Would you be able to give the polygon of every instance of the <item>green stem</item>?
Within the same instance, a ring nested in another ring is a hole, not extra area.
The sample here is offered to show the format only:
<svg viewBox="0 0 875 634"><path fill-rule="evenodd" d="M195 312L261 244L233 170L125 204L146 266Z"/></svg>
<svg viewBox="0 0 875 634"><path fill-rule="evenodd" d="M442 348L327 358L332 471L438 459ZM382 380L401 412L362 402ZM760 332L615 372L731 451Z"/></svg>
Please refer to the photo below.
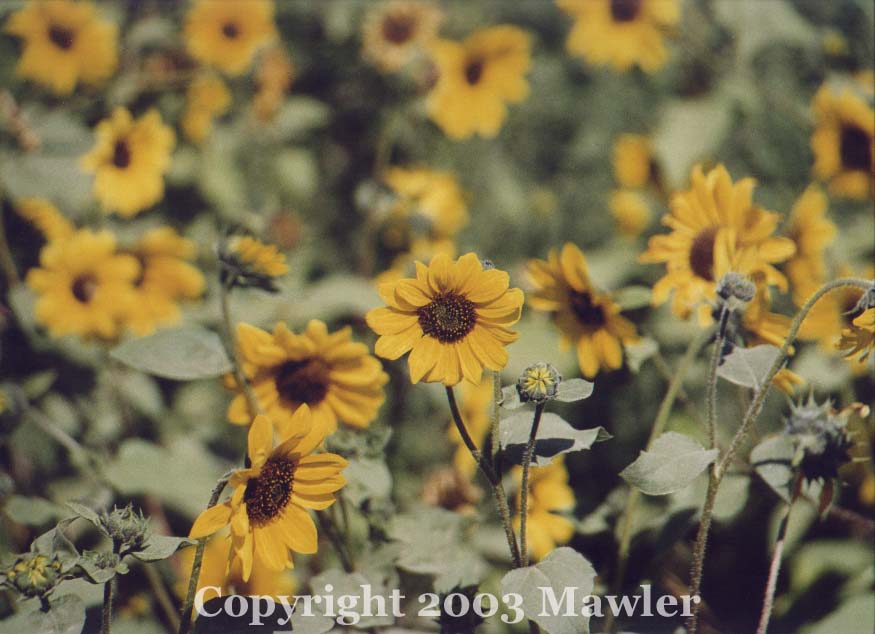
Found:
<svg viewBox="0 0 875 634"><path fill-rule="evenodd" d="M186 596L179 625L178 634L187 634L191 628L193 607L203 560L206 545L208 538L205 537L198 540L192 565L190 577ZM228 478L224 476L217 484L213 490L210 499L206 508L209 509L215 506L224 489L228 482Z"/></svg>
<svg viewBox="0 0 875 634"><path fill-rule="evenodd" d="M716 403L717 371L721 357L725 339L726 326L731 312L725 305L721 308L719 324L715 339L714 348L709 369L706 397L706 416L710 449L714 449L717 445L716 436Z"/></svg>
<svg viewBox="0 0 875 634"><path fill-rule="evenodd" d="M112 609L114 576L104 584L103 600L101 626L101 634L110 634L111 627Z"/></svg>
<svg viewBox="0 0 875 634"><path fill-rule="evenodd" d="M520 500L520 534L519 538L522 567L528 566L529 560L527 546L527 517L528 511L529 473L535 447L537 434L545 403L539 402L536 406L529 438L523 455Z"/></svg>
<svg viewBox="0 0 875 634"><path fill-rule="evenodd" d="M337 531L335 525L334 518L330 516L324 511L318 511L317 516L322 532L328 536L345 572L350 573L354 572L355 568L354 564L346 550L343 541Z"/></svg>
<svg viewBox="0 0 875 634"><path fill-rule="evenodd" d="M220 284L220 295L223 325L225 333L224 345L227 353L232 363L232 369L236 382L242 391L247 404L247 408L251 417L261 413L261 408L249 382L243 371L243 366L238 343L230 311L230 288L225 284Z"/></svg>
<svg viewBox="0 0 875 634"><path fill-rule="evenodd" d="M491 438L492 463L497 474L501 475L501 465L499 460L500 452L499 434L500 428L500 405L503 397L502 394L501 377L499 372L493 370L492 374L493 388L493 405L490 436Z"/></svg>

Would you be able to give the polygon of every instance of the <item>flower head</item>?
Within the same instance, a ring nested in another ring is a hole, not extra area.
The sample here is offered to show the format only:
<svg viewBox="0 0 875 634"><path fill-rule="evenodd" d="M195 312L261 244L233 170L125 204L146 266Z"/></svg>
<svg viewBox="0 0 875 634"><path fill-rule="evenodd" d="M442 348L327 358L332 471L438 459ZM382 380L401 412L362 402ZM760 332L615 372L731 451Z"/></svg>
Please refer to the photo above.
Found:
<svg viewBox="0 0 875 634"><path fill-rule="evenodd" d="M148 518L143 515L142 511L135 513L132 505L128 503L126 507L120 509L115 506L111 512L103 512L100 516L101 525L106 534L110 537L120 550L135 551L140 550L148 541L151 531Z"/></svg>
<svg viewBox="0 0 875 634"><path fill-rule="evenodd" d="M790 437L796 450L792 465L798 468L807 480L826 480L838 477L838 469L850 461L849 451L853 443L846 429L845 417L836 413L828 402L818 405L811 394L806 402L792 405L790 415L786 418L785 434Z"/></svg>
<svg viewBox="0 0 875 634"><path fill-rule="evenodd" d="M317 552L318 543L316 527L307 509L320 510L330 507L335 502L335 494L347 482L341 473L347 462L342 457L329 453L312 453L324 440L325 432L312 428L310 409L304 404L295 413L292 424L278 436L279 445L274 446L274 426L265 415L256 416L249 429L248 440L249 467L235 471L228 482L234 492L229 500L206 510L196 519L189 534L191 538L207 537L230 523L233 560L240 560L242 581L250 580L255 560L274 572L293 567L291 552L310 554Z"/></svg>
<svg viewBox="0 0 875 634"><path fill-rule="evenodd" d="M220 77L210 73L199 73L187 87L185 108L181 121L181 127L186 138L197 143L201 142L208 137L212 130L214 119L227 111L231 103L231 96L227 87Z"/></svg>
<svg viewBox="0 0 875 634"><path fill-rule="evenodd" d="M864 363L875 348L875 308L869 308L852 320L851 326L842 330L841 337L836 346L847 359L857 357L859 363Z"/></svg>
<svg viewBox="0 0 875 634"><path fill-rule="evenodd" d="M75 2L68 0L30 0L20 9L11 14L4 27L4 31L23 39L23 52L15 71L18 75L48 87L59 95L69 95L79 82L93 86L98 85L112 75L117 65L117 29L115 25L100 18L94 4L90 2Z"/></svg>
<svg viewBox="0 0 875 634"><path fill-rule="evenodd" d="M828 198L818 185L810 185L795 203L791 211L786 232L788 237L794 242L796 249L794 255L785 263L785 269L793 290L794 300L800 305L826 281L827 275L826 265L824 261L824 251L834 241L837 231L835 224L828 217Z"/></svg>
<svg viewBox="0 0 875 634"><path fill-rule="evenodd" d="M28 597L45 596L62 580L61 569L61 563L57 556L51 557L41 554L30 552L19 556L9 569L5 572L7 585L12 587L22 594Z"/></svg>
<svg viewBox="0 0 875 634"><path fill-rule="evenodd" d="M362 50L364 57L373 62L384 72L394 72L399 70L421 53L436 37L443 15L439 8L430 2L419 0L391 0L376 7L370 11L364 21L362 33Z"/></svg>
<svg viewBox="0 0 875 634"><path fill-rule="evenodd" d="M235 76L243 74L250 66L257 51L275 39L274 4L272 0L248 0L244 2L229 2L222 0L197 0L185 16L184 36L189 52L198 61L216 68L229 75Z"/></svg>
<svg viewBox="0 0 875 634"><path fill-rule="evenodd" d="M411 381L441 382L448 387L464 380L479 384L484 367L498 371L506 365L508 356L504 346L516 340L519 334L509 328L519 320L524 297L521 290L509 287L509 274L497 269L485 270L475 253L467 253L454 262L449 257L437 255L428 266L416 262L416 278L384 283L378 289L387 306L368 311L366 322L379 336L375 349L377 356L395 360L410 350L409 364Z"/></svg>
<svg viewBox="0 0 875 634"><path fill-rule="evenodd" d="M553 366L544 362L538 362L524 369L517 380L516 389L522 402L534 401L539 404L556 397L562 378L561 373Z"/></svg>
<svg viewBox="0 0 875 634"><path fill-rule="evenodd" d="M437 238L452 237L467 224L469 219L465 197L454 176L448 172L419 168L391 168L385 173L384 180L397 196L397 200L392 209L392 215L401 215L411 224L417 218L422 218L427 224L427 235Z"/></svg>
<svg viewBox="0 0 875 634"><path fill-rule="evenodd" d="M255 238L248 236L235 236L219 244L222 283L230 287L255 287L272 292L277 291L273 279L289 272L285 255L279 252L275 245L266 244Z"/></svg>
<svg viewBox="0 0 875 634"><path fill-rule="evenodd" d="M575 505L575 496L568 484L568 474L561 457L542 467L532 467L529 476L529 484L527 530L529 549L533 559L540 560L558 546L568 542L574 534L574 525L570 520L558 513L572 511ZM517 467L513 470L517 480L521 479L521 468ZM514 521L518 529L520 521L517 516Z"/></svg>

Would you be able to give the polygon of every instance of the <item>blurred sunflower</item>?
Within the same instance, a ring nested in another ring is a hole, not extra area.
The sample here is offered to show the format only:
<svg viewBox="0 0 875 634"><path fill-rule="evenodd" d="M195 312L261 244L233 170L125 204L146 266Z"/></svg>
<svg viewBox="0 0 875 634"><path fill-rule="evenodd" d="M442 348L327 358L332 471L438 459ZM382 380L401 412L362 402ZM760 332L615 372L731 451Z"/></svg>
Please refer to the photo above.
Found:
<svg viewBox="0 0 875 634"><path fill-rule="evenodd" d="M428 235L439 238L452 237L468 223L468 213L464 195L454 176L447 172L422 168L391 168L385 173L383 180L399 198L393 209L394 213L409 219L421 217L428 223Z"/></svg>
<svg viewBox="0 0 875 634"><path fill-rule="evenodd" d="M48 242L40 251L40 267L32 269L27 276L27 283L38 295L35 308L36 320L48 329L53 337L75 334L83 337L94 336L110 339L119 334L121 318L132 309L136 300L132 285L140 273L140 267L135 257L117 253L115 236L108 231L93 232L82 228L66 238Z"/></svg>
<svg viewBox="0 0 875 634"><path fill-rule="evenodd" d="M90 2L73 2L69 0L53 0L49 1L31 0L20 9L11 14L4 27L5 32L19 37L24 41L22 55L16 67L16 74L51 88L57 95L69 95L79 82L90 85L98 85L112 75L117 66L117 29L115 25L98 17L95 5Z"/></svg>
<svg viewBox="0 0 875 634"><path fill-rule="evenodd" d="M639 192L628 190L615 190L611 195L609 202L611 213L621 234L633 238L639 236L650 225L651 217L651 210L644 197Z"/></svg>
<svg viewBox="0 0 875 634"><path fill-rule="evenodd" d="M509 276L506 272L491 268L485 269L474 253L467 253L454 262L449 257L437 255L428 266L416 261L416 279L405 279L380 285L379 293L388 306L374 309L365 314L367 323L379 336L374 350L378 356L394 360L411 350L408 360L411 382L441 382L446 386L453 386L463 379L479 384L484 367L498 371L506 365L509 356L503 347L519 338L517 333L509 328L519 320L524 297L521 289L509 288Z"/></svg>
<svg viewBox="0 0 875 634"><path fill-rule="evenodd" d="M244 369L260 406L283 434L288 432L295 413L306 404L311 415L313 428L323 435L336 431L338 420L357 428L368 427L385 399L383 387L389 380L379 361L368 353L368 347L352 340L349 326L330 334L322 321L311 320L302 334L296 335L283 323L278 323L270 333L245 323L238 324L237 337ZM252 418L244 394L239 390L228 408L228 418L234 424L248 424ZM228 387L238 389L233 376L226 377Z"/></svg>
<svg viewBox="0 0 875 634"><path fill-rule="evenodd" d="M257 239L250 236L235 236L229 240L229 252L238 258L241 264L253 272L271 277L278 277L289 271L285 255L279 252L277 246L270 244L266 244Z"/></svg>
<svg viewBox="0 0 875 634"><path fill-rule="evenodd" d="M690 189L673 195L670 212L661 221L673 231L667 235L650 237L648 248L638 259L645 263L666 263L666 274L653 286L653 304L663 304L673 292L672 310L675 315L686 319L698 305L700 322L707 323L710 319L710 306L703 302L715 300L715 281L727 272L734 271L750 275L757 271L762 271L768 284L787 290L787 279L772 265L786 260L795 253L795 245L787 238L771 236L779 223L779 214L765 210L751 201L755 182L751 177L734 183L723 165L719 165L706 174L698 164L692 172Z"/></svg>
<svg viewBox="0 0 875 634"><path fill-rule="evenodd" d="M461 473L452 466L446 466L432 472L424 482L421 493L421 499L426 505L443 508L464 515L469 515L476 512L476 505L482 497L482 490L470 481L470 477Z"/></svg>
<svg viewBox="0 0 875 634"><path fill-rule="evenodd" d="M102 121L96 126L96 142L92 150L82 157L80 163L84 171L95 174L94 193L105 212L116 212L125 217L131 217L159 202L164 196L164 174L169 169L175 138L173 130L162 122L160 115L156 110L152 110L135 120L126 108L117 107L109 118Z"/></svg>
<svg viewBox="0 0 875 634"><path fill-rule="evenodd" d="M468 138L475 133L487 138L496 136L507 115L506 103L520 102L528 96L529 88L525 76L531 64L531 36L515 26L499 25L478 30L462 42L438 39L429 49L438 70L438 80L428 96L427 107L429 115L446 135L456 140Z"/></svg>
<svg viewBox="0 0 875 634"><path fill-rule="evenodd" d="M279 444L274 447L274 426L265 415L256 416L250 427L248 437L248 455L251 467L234 471L229 481L233 491L230 500L207 509L195 521L188 536L194 539L207 537L230 523L233 557L240 560L242 581L250 581L256 560L269 570L278 571L293 567L291 552L310 554L317 552L318 542L316 527L307 509L322 510L335 503L335 494L347 482L340 472L348 464L342 457L329 453L312 453L324 441L325 433L312 427L309 407L303 406L298 409L288 430L279 434Z"/></svg>
<svg viewBox="0 0 875 634"><path fill-rule="evenodd" d="M636 134L622 134L615 141L613 147L613 170L616 181L624 188L635 189L643 188L655 180L658 168L652 153L652 149L650 141L647 137Z"/></svg>
<svg viewBox="0 0 875 634"><path fill-rule="evenodd" d="M875 343L875 309L869 308L854 319L849 327L842 330L841 337L836 346L846 358L852 359L856 357L859 363L864 363L873 350Z"/></svg>
<svg viewBox="0 0 875 634"><path fill-rule="evenodd" d="M126 316L126 324L138 335L150 334L156 327L176 323L180 317L179 301L198 299L203 293L206 284L202 273L189 262L195 257L197 249L193 242L182 237L169 227L161 227L146 232L128 252L139 260L142 272L134 282L138 302Z"/></svg>
<svg viewBox="0 0 875 634"><path fill-rule="evenodd" d="M795 301L800 305L827 279L827 269L824 259L824 252L829 244L833 243L838 229L828 217L828 199L820 187L816 185L810 185L794 204L786 229L786 236L793 241L796 247L795 254L785 263L785 269L793 289Z"/></svg>
<svg viewBox="0 0 875 634"><path fill-rule="evenodd" d="M364 21L362 33L362 52L364 57L374 63L384 72L396 72L425 50L436 37L444 14L434 3L417 0L392 0L370 10Z"/></svg>
<svg viewBox="0 0 875 634"><path fill-rule="evenodd" d="M69 237L75 232L75 228L71 222L61 214L57 208L48 200L41 198L23 198L16 201L14 207L19 216L31 223L48 241L52 241Z"/></svg>
<svg viewBox="0 0 875 634"><path fill-rule="evenodd" d="M540 560L557 547L567 543L574 534L574 525L570 520L558 513L573 511L575 504L574 491L568 486L568 475L561 457L542 467L532 467L529 474L529 486L527 522L527 539L532 560ZM520 483L522 471L521 467L514 467L514 477ZM515 529L519 532L520 520L518 515L514 520ZM517 498L519 506L519 493Z"/></svg>
<svg viewBox="0 0 875 634"><path fill-rule="evenodd" d="M485 375L478 384L464 383L461 388L460 411L461 416L470 435L478 447L483 447L491 426L491 419L489 407L493 402L493 382L491 376ZM451 443L456 447L453 457L453 467L455 471L469 479L473 478L478 467L464 443L455 424L450 424L448 430L448 437Z"/></svg>
<svg viewBox="0 0 875 634"><path fill-rule="evenodd" d="M186 138L197 143L201 142L211 134L214 119L227 111L231 103L231 94L222 79L212 73L199 73L192 81L187 89L185 107L181 120L181 128Z"/></svg>
<svg viewBox="0 0 875 634"><path fill-rule="evenodd" d="M535 288L529 296L529 303L537 310L550 312L560 332L560 343L565 349L573 344L576 350L580 369L585 377L593 378L601 368L607 370L620 369L623 361L623 346L635 342L637 338L634 324L620 315L620 308L607 295L596 290L590 281L585 257L578 247L571 243L566 243L560 253L550 249L547 260L531 260L528 264L528 274Z"/></svg>
<svg viewBox="0 0 875 634"><path fill-rule="evenodd" d="M648 72L653 72L665 66L667 54L663 41L664 33L679 22L680 10L678 0L557 0L558 7L574 17L575 22L566 42L567 50L594 65L608 65L619 71L628 71L634 64Z"/></svg>
<svg viewBox="0 0 875 634"><path fill-rule="evenodd" d="M837 195L858 199L872 197L875 192L875 111L872 104L871 85L865 90L857 86L847 86L840 89L825 84L817 92L813 101L815 127L811 140L811 146L815 156L814 173L817 177L829 183L830 190ZM867 89L868 95L860 94Z"/></svg>
<svg viewBox="0 0 875 634"><path fill-rule="evenodd" d="M294 76L294 67L289 56L281 46L274 46L262 54L256 70L256 80L257 90L253 98L252 107L256 117L263 121L269 121L279 109L292 83Z"/></svg>
<svg viewBox="0 0 875 634"><path fill-rule="evenodd" d="M277 35L274 22L274 4L272 0L248 0L244 2L232 2L221 0L197 0L185 16L184 36L188 50L197 61L215 67L229 75L235 76L243 74L250 66L257 51L275 39Z"/></svg>
<svg viewBox="0 0 875 634"><path fill-rule="evenodd" d="M843 329L851 327L853 319L860 313L855 310L863 294L861 289L854 287L843 287L824 296L812 307L802 324L799 331L799 338L808 341L818 341L823 352L833 352ZM794 302L801 307L818 288L810 286L808 292L794 295ZM843 265L838 268L837 277L855 277L855 272L849 265ZM875 270L870 268L867 275L860 275L864 277L871 277Z"/></svg>

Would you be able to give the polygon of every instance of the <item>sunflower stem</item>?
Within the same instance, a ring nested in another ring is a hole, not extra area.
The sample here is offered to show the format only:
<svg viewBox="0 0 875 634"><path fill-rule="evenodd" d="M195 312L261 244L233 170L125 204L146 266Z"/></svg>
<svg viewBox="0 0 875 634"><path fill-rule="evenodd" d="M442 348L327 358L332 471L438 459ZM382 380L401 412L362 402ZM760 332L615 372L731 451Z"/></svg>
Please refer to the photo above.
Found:
<svg viewBox="0 0 875 634"><path fill-rule="evenodd" d="M101 625L101 634L110 634L111 628L113 594L113 585L115 581L114 577L107 581L104 586Z"/></svg>
<svg viewBox="0 0 875 634"><path fill-rule="evenodd" d="M232 363L232 370L234 377L244 396L251 419L261 412L258 401L244 372L238 343L232 320L230 308L230 295L231 287L223 282L220 287L222 318L225 334L224 344L227 353Z"/></svg>
<svg viewBox="0 0 875 634"><path fill-rule="evenodd" d="M500 455L499 449L500 409L502 398L501 375L498 371L492 371L493 393L493 405L490 436L491 440L492 463L496 474L500 476L501 472Z"/></svg>
<svg viewBox="0 0 875 634"><path fill-rule="evenodd" d="M182 610L179 625L178 634L187 634L191 628L192 622L192 615L195 595L196 593L206 545L208 538L204 537L198 540L192 564L191 572L185 600ZM216 505L224 489L228 482L228 477L223 477L214 488L206 509L210 509Z"/></svg>
<svg viewBox="0 0 875 634"><path fill-rule="evenodd" d="M523 456L520 498L520 532L519 539L521 555L521 562L523 567L528 566L529 560L527 545L527 525L529 482L529 473L535 447L537 434L544 408L546 403L538 402L535 408L530 434Z"/></svg>

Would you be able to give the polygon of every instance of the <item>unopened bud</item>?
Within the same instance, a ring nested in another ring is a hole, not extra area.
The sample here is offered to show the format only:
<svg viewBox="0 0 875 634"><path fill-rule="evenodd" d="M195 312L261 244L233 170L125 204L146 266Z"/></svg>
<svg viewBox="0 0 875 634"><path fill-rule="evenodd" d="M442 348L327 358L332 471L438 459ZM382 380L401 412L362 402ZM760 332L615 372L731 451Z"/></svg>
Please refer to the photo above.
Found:
<svg viewBox="0 0 875 634"><path fill-rule="evenodd" d="M537 362L524 370L519 377L516 386L521 402L533 401L537 403L542 403L556 397L559 385L563 378L555 367L545 362Z"/></svg>

